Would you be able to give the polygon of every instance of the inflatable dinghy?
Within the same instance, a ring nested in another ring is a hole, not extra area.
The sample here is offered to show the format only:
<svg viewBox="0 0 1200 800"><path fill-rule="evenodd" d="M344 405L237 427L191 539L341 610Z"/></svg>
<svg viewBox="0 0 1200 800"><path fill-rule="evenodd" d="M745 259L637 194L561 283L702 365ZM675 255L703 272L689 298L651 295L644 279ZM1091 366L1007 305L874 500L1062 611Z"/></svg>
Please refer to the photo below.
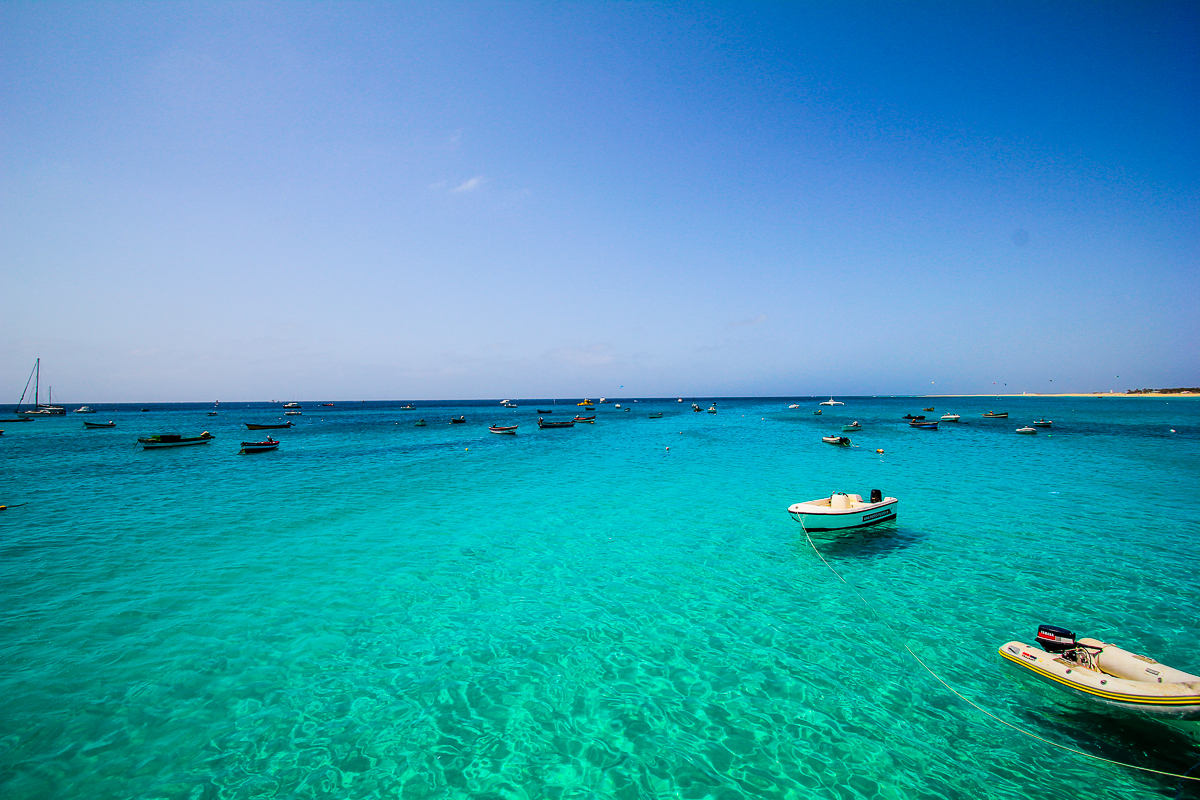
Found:
<svg viewBox="0 0 1200 800"><path fill-rule="evenodd" d="M1076 639L1073 632L1050 625L1040 625L1036 639L1041 648L1013 640L1000 647L999 655L1010 663L1061 689L1081 695L1093 701L1146 715L1174 720L1200 720L1200 677L1159 663L1153 659L1120 648L1112 644L1089 638Z"/></svg>

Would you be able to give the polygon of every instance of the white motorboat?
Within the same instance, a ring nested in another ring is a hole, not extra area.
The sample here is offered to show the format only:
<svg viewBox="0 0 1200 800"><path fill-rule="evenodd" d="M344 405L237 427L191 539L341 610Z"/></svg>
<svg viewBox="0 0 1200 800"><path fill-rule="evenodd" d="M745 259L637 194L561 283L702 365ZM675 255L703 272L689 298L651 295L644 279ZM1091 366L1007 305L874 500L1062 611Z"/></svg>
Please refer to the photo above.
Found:
<svg viewBox="0 0 1200 800"><path fill-rule="evenodd" d="M861 424L857 421L853 421L852 423L843 426L842 429L843 432L852 432L861 430Z"/></svg>
<svg viewBox="0 0 1200 800"><path fill-rule="evenodd" d="M83 414L97 413L90 406L86 406L86 405L74 410L74 413L85 413Z"/></svg>
<svg viewBox="0 0 1200 800"><path fill-rule="evenodd" d="M1052 427L1052 420L1039 419L1031 424L1035 427Z"/></svg>
<svg viewBox="0 0 1200 800"><path fill-rule="evenodd" d="M823 401L818 405L827 406L833 406L844 405L844 403L839 401L835 401L832 397L827 401Z"/></svg>
<svg viewBox="0 0 1200 800"><path fill-rule="evenodd" d="M836 492L829 497L793 504L788 509L789 514L808 532L849 529L870 526L896 519L898 499L894 497L883 497L880 490L873 489L868 502L863 501L861 495Z"/></svg>
<svg viewBox="0 0 1200 800"><path fill-rule="evenodd" d="M1033 427L1023 427L1016 430L1017 434L1024 434L1031 435L1037 433L1037 429Z"/></svg>
<svg viewBox="0 0 1200 800"><path fill-rule="evenodd" d="M1035 640L1040 647L1029 645L1019 641L1010 641L999 648L999 655L1008 662L1058 688L1101 704L1154 717L1173 720L1200 721L1200 676L1163 665L1151 658L1122 649L1113 644L1090 638L1075 639L1074 632L1051 625L1041 625Z"/></svg>
<svg viewBox="0 0 1200 800"><path fill-rule="evenodd" d="M961 417L957 414L948 413L941 416L940 420L946 422L952 422L956 423L960 421Z"/></svg>
<svg viewBox="0 0 1200 800"><path fill-rule="evenodd" d="M800 404L790 404L787 409L796 409L800 408Z"/></svg>

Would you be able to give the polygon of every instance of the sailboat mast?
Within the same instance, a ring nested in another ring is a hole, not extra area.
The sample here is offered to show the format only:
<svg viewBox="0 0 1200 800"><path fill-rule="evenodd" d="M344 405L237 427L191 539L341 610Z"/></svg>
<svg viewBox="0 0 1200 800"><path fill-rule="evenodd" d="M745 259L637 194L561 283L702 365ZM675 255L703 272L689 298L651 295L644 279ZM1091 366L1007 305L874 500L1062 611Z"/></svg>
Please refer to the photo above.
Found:
<svg viewBox="0 0 1200 800"><path fill-rule="evenodd" d="M34 405L35 411L38 407L38 383L40 379L40 358L37 358L35 362L35 403Z"/></svg>

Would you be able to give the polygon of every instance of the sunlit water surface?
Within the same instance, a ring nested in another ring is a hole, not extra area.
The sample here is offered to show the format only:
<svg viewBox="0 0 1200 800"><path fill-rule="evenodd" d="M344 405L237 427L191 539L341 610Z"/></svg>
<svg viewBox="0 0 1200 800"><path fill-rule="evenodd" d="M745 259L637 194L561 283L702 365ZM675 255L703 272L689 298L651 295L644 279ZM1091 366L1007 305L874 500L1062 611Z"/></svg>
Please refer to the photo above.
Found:
<svg viewBox="0 0 1200 800"><path fill-rule="evenodd" d="M1008 639L1032 640L1039 622L1055 623L1199 671L1200 402L1194 400L1065 398L971 399L851 398L816 417L817 399L718 400L718 414L692 413L688 398L597 406L595 425L538 431L534 400L513 411L490 403L306 405L277 452L239 456L246 423L283 420L278 404L199 405L104 407L88 420L115 420L115 429L83 431L82 414L0 427L0 601L0 796L7 798L759 798L1174 797L1179 781L1074 755L1002 725L955 696L904 651L905 643L963 696L1023 731L1100 757L1179 774L1200 760L1200 745L1183 733L1078 706L1003 669L995 650ZM785 508L796 501L875 488L900 498L898 524L814 540L826 567ZM153 452L134 447L138 435L205 430L218 437L208 445ZM964 417L936 432L910 429L900 417L929 405ZM853 418L863 423L849 450L820 442ZM517 437L489 435L487 422L519 421ZM1053 429L1022 437L1014 430L1044 416ZM980 418L990 408L1012 412L1007 421ZM573 416L576 406L556 404L553 420Z"/></svg>

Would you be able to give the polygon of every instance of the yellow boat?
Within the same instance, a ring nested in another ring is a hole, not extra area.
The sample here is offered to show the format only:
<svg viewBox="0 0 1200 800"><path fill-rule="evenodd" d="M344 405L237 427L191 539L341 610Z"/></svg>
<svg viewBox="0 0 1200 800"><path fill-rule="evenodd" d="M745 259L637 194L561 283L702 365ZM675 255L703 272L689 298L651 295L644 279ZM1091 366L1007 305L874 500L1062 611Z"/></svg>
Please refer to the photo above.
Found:
<svg viewBox="0 0 1200 800"><path fill-rule="evenodd" d="M1007 662L1062 690L1074 693L1098 703L1149 716L1176 721L1200 721L1200 677L1159 663L1151 658L1122 649L1113 644L1090 638L1076 639L1072 631L1048 625L1041 625L1035 641L1042 647L1032 646L1019 641L1008 642L999 648L999 655Z"/></svg>

